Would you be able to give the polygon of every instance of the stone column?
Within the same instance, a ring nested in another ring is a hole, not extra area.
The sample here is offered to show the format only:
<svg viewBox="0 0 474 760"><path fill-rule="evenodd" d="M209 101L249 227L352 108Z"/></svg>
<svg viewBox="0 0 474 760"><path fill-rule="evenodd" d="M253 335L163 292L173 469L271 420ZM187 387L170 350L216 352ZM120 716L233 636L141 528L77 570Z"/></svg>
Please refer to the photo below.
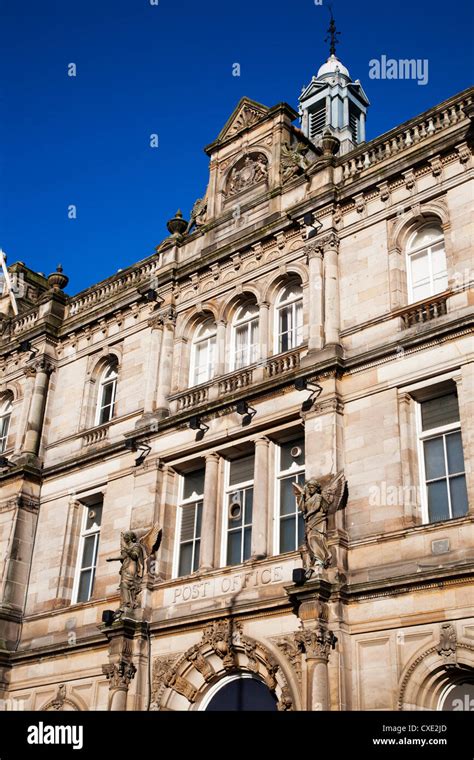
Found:
<svg viewBox="0 0 474 760"><path fill-rule="evenodd" d="M412 526L421 521L421 506L417 497L417 489L418 478L416 462L417 454L417 442L414 409L414 402L409 393L401 393L398 397L398 409L400 440L400 452L401 474L403 489L404 526Z"/></svg>
<svg viewBox="0 0 474 760"><path fill-rule="evenodd" d="M324 327L325 335L325 344L340 344L340 316L339 293L338 262L338 249L339 243L337 235L331 232L322 239L321 244L324 250L324 274L325 292L324 305L325 323Z"/></svg>
<svg viewBox="0 0 474 760"><path fill-rule="evenodd" d="M309 291L308 296L309 331L308 348L310 353L321 350L323 342L323 249L319 243L313 242L306 244L305 249L307 256L309 271Z"/></svg>
<svg viewBox="0 0 474 760"><path fill-rule="evenodd" d="M148 622L123 617L119 624L115 623L111 626L99 626L109 642L108 650L109 662L102 666L102 671L106 677L109 684L109 690L108 711L123 711L127 709L127 699L130 684L138 670L134 661L135 659L143 671L149 664L144 656L144 652L149 634ZM137 693L135 701L143 702L143 695ZM145 691L142 684L140 691ZM142 705L139 709L143 709Z"/></svg>
<svg viewBox="0 0 474 760"><path fill-rule="evenodd" d="M169 396L171 388L173 359L174 335L174 330L176 319L176 315L173 309L170 309L164 317L163 334L161 345L161 352L158 376L158 385L156 405L157 416L161 418L169 415Z"/></svg>
<svg viewBox="0 0 474 760"><path fill-rule="evenodd" d="M267 541L268 523L268 466L269 440L264 437L255 440L254 488L253 507L253 518L251 544L251 554L253 559L260 559L266 557L268 553Z"/></svg>
<svg viewBox="0 0 474 760"><path fill-rule="evenodd" d="M215 543L218 499L218 484L219 458L218 454L211 453L206 455L205 460L205 475L203 509L200 551L200 564L199 569L203 571L209 570L215 567Z"/></svg>
<svg viewBox="0 0 474 760"><path fill-rule="evenodd" d="M14 454L17 456L21 454L22 447L26 433L30 407L33 391L36 373L34 369L30 367L26 367L24 370L25 377L26 379L24 389L19 421L16 436Z"/></svg>
<svg viewBox="0 0 474 760"><path fill-rule="evenodd" d="M474 454L474 365L470 363L461 366L461 373L456 375L453 379L456 383L457 389L461 428L461 432L463 447L464 461L469 510L471 514L474 513L474 474L473 470Z"/></svg>
<svg viewBox="0 0 474 760"><path fill-rule="evenodd" d="M154 412L158 381L158 375L160 360L160 352L163 336L163 317L154 317L147 322L150 328L150 333L148 345L148 351L146 367L144 403L144 415L148 415Z"/></svg>
<svg viewBox="0 0 474 760"><path fill-rule="evenodd" d="M226 352L226 322L222 321L217 322L216 333L216 350L217 354L216 359L216 364L215 375L218 376L223 374L227 371Z"/></svg>
<svg viewBox="0 0 474 760"><path fill-rule="evenodd" d="M40 446L44 415L46 405L49 381L49 377L53 370L53 366L48 357L42 357L32 366L36 372L32 398L29 411L25 441L23 449L24 453L37 456L39 451Z"/></svg>
<svg viewBox="0 0 474 760"><path fill-rule="evenodd" d="M270 349L269 314L270 303L266 302L261 302L259 305L259 339L260 349L258 358L260 362L264 362L271 352Z"/></svg>
<svg viewBox="0 0 474 760"><path fill-rule="evenodd" d="M323 580L313 592L309 591L300 603L298 612L303 628L295 634L295 642L305 655L306 663L306 711L321 711L328 710L330 705L328 670L328 663L330 651L334 648L337 641L336 636L327 628L328 608L327 602L322 600L327 597L328 590ZM305 594L304 589L301 594Z"/></svg>

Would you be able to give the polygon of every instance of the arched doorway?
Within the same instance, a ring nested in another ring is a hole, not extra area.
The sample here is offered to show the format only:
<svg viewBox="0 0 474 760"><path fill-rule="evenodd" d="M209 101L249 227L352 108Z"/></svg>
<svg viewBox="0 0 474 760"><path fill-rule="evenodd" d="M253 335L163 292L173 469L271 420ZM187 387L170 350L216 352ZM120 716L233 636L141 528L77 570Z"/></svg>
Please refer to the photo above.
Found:
<svg viewBox="0 0 474 760"><path fill-rule="evenodd" d="M474 712L474 675L469 677L458 676L455 682L447 686L440 697L438 709L442 711L469 711Z"/></svg>
<svg viewBox="0 0 474 760"><path fill-rule="evenodd" d="M267 686L259 679L249 673L235 673L220 680L210 689L201 703L200 710L207 711L277 711L277 699Z"/></svg>

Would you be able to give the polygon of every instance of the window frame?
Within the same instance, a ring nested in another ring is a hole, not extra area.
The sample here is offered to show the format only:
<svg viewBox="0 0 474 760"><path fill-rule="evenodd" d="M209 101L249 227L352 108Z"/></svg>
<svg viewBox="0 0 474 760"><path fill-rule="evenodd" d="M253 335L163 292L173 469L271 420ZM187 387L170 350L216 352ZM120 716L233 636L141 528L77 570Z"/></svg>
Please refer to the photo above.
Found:
<svg viewBox="0 0 474 760"><path fill-rule="evenodd" d="M448 273L446 253L445 238L442 227L440 227L440 235L427 245L421 245L417 247L412 247L411 241L424 229L430 227L438 227L433 223L428 223L414 230L407 241L405 251L407 278L407 301L408 305L429 299L445 291L448 286ZM413 291L412 258L424 252L427 252L428 266L429 286L430 294L420 299L415 299ZM443 250L445 263L446 283L446 287L437 291L434 286L433 267L432 259L433 255L432 249L440 243L443 243Z"/></svg>
<svg viewBox="0 0 474 760"><path fill-rule="evenodd" d="M276 355L295 350L304 344L304 321L303 298L303 288L301 283L297 280L293 280L288 282L280 288L275 304L274 317L274 354ZM291 332L284 333L280 332L280 314L284 308L291 308L293 318L296 326ZM291 335L295 334L295 340L297 341L298 332L300 332L300 341L295 343L284 351L281 346L281 338L283 334L287 335ZM288 288L297 285L301 290L300 296L282 301L282 294ZM296 314L297 304L301 304L301 323L299 327L296 318Z"/></svg>
<svg viewBox="0 0 474 760"><path fill-rule="evenodd" d="M415 411L416 421L417 445L418 464L420 484L420 496L422 519L422 524L427 525L433 525L460 518L453 516L449 483L450 474L448 470L447 464L446 448L445 437L451 433L456 432L460 432L462 441L462 433L460 415L458 421L424 431L422 429L421 401L415 399L416 405ZM428 504L428 485L426 475L424 448L425 440L443 437L443 450L445 469L445 479L447 482L447 489L449 516L442 520L434 521L430 520ZM465 468L464 445L463 447L463 459ZM462 473L453 473L453 475L459 475ZM438 397L443 399L443 395L449 395L445 394ZM466 469L462 474L466 475Z"/></svg>
<svg viewBox="0 0 474 760"><path fill-rule="evenodd" d="M81 520L81 526L80 533L71 599L71 604L87 604L92 599L98 564L100 537L102 526L104 502L104 494L101 492L96 495L101 497L100 502L88 504L80 502L83 512ZM78 596L82 571L92 569L91 580L89 587L89 595L87 600L79 601ZM91 534L95 537L93 554L94 564L84 567L82 565L85 541ZM102 507L101 519L101 523L97 529L92 529L86 530L87 517L90 510L99 505Z"/></svg>
<svg viewBox="0 0 474 760"><path fill-rule="evenodd" d="M190 387L195 387L211 381L216 376L217 354L217 325L210 319L197 326L194 332L192 340L191 349L189 380ZM212 342L213 347L212 358L212 362L207 361L207 368L208 370L206 378L197 380L196 375L197 366L196 361L198 344L207 342L207 350L209 356L209 346ZM212 329L207 337L198 338L199 333L205 330L206 325L212 326Z"/></svg>
<svg viewBox="0 0 474 760"><path fill-rule="evenodd" d="M236 371L245 368L258 361L260 341L260 317L258 304L248 301L239 306L232 322L232 329L231 340L232 350L230 366L230 371ZM245 351L247 355L247 360L240 364L237 363L237 334L238 328L246 327L246 336ZM248 308L254 308L256 310L252 316L245 318L239 318L238 314ZM251 343L251 327L252 323L256 323L256 329L257 339L256 343Z"/></svg>
<svg viewBox="0 0 474 760"><path fill-rule="evenodd" d="M304 431L302 434L296 438L288 441L275 442L274 445L276 449L275 456L274 489L274 511L273 509L274 521L273 539L274 543L274 555L278 556L289 552L280 552L280 538L281 534L280 527L281 526L280 501L281 497L280 492L280 481L292 475L298 475L302 474L304 480L306 469L306 453L304 450L305 462L303 466L298 465L292 470L281 470L281 446L286 443L293 443L302 440L304 444ZM300 510L295 510L295 514L302 514ZM292 551L298 551L298 547Z"/></svg>
<svg viewBox="0 0 474 760"><path fill-rule="evenodd" d="M229 499L230 494L236 491L242 491L251 487L254 495L255 481L255 476L253 475L252 479L234 484L230 485L230 470L232 462L247 456L253 456L254 460L254 468L255 466L255 449L253 452L233 460L228 459L224 460L224 487L223 500L222 523L221 558L221 567L237 567L247 560L242 559L240 563L230 565L227 561L227 550L229 527L228 525L229 521L228 517ZM243 518L241 529L241 549L240 554L243 558L244 543L244 529L249 526L245 523ZM255 506L252 501L252 522L250 525L250 542L251 544L254 518L254 512ZM251 549L249 557L251 556Z"/></svg>
<svg viewBox="0 0 474 760"><path fill-rule="evenodd" d="M2 454L8 450L8 438L10 433L11 421L13 409L13 399L7 397L2 403L0 407L0 454ZM3 431L3 426L5 423L5 428Z"/></svg>
<svg viewBox="0 0 474 760"><path fill-rule="evenodd" d="M112 420L115 414L117 390L118 378L118 366L114 363L109 363L102 371L99 377L99 385L97 398L94 425L99 426L107 424ZM113 386L111 403L106 405L103 403L106 386L111 384ZM101 420L102 411L107 407L110 407L110 417L106 420ZM109 378L107 376L110 372L113 376Z"/></svg>
<svg viewBox="0 0 474 760"><path fill-rule="evenodd" d="M179 569L181 554L181 530L182 524L183 508L192 504L196 504L201 503L201 533L199 537L199 550L201 550L202 534L202 523L204 507L205 469L206 468L196 468L196 470L191 470L188 472L179 474L178 496L174 548L173 554L172 575L173 579L185 578L197 571L200 567L188 574L182 575L179 574ZM203 491L201 497L197 496L185 499L184 494L185 476L199 470L204 470L204 476ZM196 513L195 511L194 524L194 532L192 541L193 547L193 560L192 565L194 565L196 537L195 533L196 525Z"/></svg>

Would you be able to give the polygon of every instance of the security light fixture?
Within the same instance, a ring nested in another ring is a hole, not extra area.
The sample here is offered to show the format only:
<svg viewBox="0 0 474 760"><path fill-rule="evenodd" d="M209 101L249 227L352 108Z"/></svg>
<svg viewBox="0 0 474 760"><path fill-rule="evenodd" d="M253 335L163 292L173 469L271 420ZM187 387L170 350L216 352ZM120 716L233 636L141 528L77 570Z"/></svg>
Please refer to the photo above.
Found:
<svg viewBox="0 0 474 760"><path fill-rule="evenodd" d="M257 414L257 410L250 406L247 401L242 400L242 401L237 402L236 409L237 413L242 416L242 426L248 426L252 421L253 417Z"/></svg>
<svg viewBox="0 0 474 760"><path fill-rule="evenodd" d="M8 458L4 456L0 456L0 469L9 468L11 468L15 466Z"/></svg>
<svg viewBox="0 0 474 760"><path fill-rule="evenodd" d="M299 586L304 584L307 579L306 571L302 568L295 568L292 572L292 579L294 584Z"/></svg>
<svg viewBox="0 0 474 760"><path fill-rule="evenodd" d="M190 429L198 431L196 433L195 440L198 441L202 440L204 436L209 429L209 428L198 416L192 416L189 421L189 425Z"/></svg>
<svg viewBox="0 0 474 760"><path fill-rule="evenodd" d="M300 391L311 390L310 396L303 402L301 409L303 412L307 412L311 410L314 403L321 393L322 391L322 387L314 382L309 381L305 378L298 378L295 382L295 390Z"/></svg>
<svg viewBox="0 0 474 760"><path fill-rule="evenodd" d="M30 356L28 357L28 361L32 360L36 355L38 352L38 350L32 346L30 340L22 340L19 345L19 351L22 353L30 351Z"/></svg>
<svg viewBox="0 0 474 760"><path fill-rule="evenodd" d="M147 444L143 442L137 442L137 440L132 438L125 441L125 448L130 451L137 452L141 452L135 461L135 466L138 466L142 464L150 452L152 448Z"/></svg>
<svg viewBox="0 0 474 760"><path fill-rule="evenodd" d="M115 619L115 611L111 610L104 610L102 613L102 622L107 626L111 626Z"/></svg>
<svg viewBox="0 0 474 760"><path fill-rule="evenodd" d="M303 223L305 226L306 235L306 239L310 239L316 236L322 227L322 223L317 219L314 218L314 212L306 212L303 217Z"/></svg>
<svg viewBox="0 0 474 760"><path fill-rule="evenodd" d="M159 296L155 288L149 287L144 287L139 289L138 290L139 294L141 295L142 299L148 302L155 302L157 306L161 305L164 300L161 296Z"/></svg>

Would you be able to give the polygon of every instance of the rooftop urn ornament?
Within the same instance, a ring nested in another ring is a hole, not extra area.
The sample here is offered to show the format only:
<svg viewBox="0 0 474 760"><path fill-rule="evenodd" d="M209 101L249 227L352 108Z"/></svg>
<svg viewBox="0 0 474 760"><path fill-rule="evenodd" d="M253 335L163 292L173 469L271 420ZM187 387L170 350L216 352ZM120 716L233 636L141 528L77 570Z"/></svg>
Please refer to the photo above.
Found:
<svg viewBox="0 0 474 760"><path fill-rule="evenodd" d="M188 226L188 222L183 219L182 211L179 208L174 217L170 219L167 223L167 228L171 235L182 235L186 230Z"/></svg>
<svg viewBox="0 0 474 760"><path fill-rule="evenodd" d="M62 290L68 285L69 279L63 272L63 268L61 264L58 264L56 271L50 274L47 279L49 284L53 290Z"/></svg>
<svg viewBox="0 0 474 760"><path fill-rule="evenodd" d="M327 537L327 519L330 514L334 514L338 509L344 508L347 500L347 482L341 470L335 475L330 475L320 479L313 478L305 482L303 486L292 484L299 509L303 513L305 534L304 542L299 549L302 560L306 580L310 579L312 575L320 569L327 569L332 563L332 556L328 546Z"/></svg>
<svg viewBox="0 0 474 760"><path fill-rule="evenodd" d="M121 562L119 591L120 589L120 607L116 614L117 619L126 612L138 608L138 597L141 592L147 559L158 550L161 540L162 530L156 522L147 532L139 531L126 531L121 533L121 551L119 557L106 558L108 562L117 561Z"/></svg>
<svg viewBox="0 0 474 760"><path fill-rule="evenodd" d="M323 134L320 142L324 157L330 157L336 154L340 147L340 140L332 134L330 130L326 129Z"/></svg>

